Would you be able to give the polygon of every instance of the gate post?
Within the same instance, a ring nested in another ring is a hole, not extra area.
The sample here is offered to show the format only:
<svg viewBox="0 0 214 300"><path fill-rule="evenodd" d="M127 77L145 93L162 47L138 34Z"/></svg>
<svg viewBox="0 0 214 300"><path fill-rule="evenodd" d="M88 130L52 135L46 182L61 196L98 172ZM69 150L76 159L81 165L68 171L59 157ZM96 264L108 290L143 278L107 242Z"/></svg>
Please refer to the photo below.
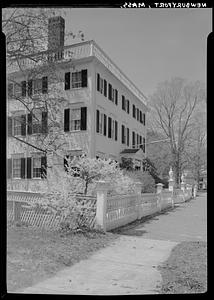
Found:
<svg viewBox="0 0 214 300"><path fill-rule="evenodd" d="M108 186L106 182L101 180L97 182L96 190L97 194L97 198L96 213L96 226L100 228L104 231L106 231L106 221L107 203L107 196Z"/></svg>

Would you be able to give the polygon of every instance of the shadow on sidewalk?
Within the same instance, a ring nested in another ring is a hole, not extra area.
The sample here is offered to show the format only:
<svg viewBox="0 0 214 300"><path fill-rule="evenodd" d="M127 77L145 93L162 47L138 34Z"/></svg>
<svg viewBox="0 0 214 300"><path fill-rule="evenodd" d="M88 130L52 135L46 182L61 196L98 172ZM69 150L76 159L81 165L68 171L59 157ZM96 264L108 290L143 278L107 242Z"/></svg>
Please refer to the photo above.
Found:
<svg viewBox="0 0 214 300"><path fill-rule="evenodd" d="M148 224L154 221L155 220L159 220L159 217L163 215L166 215L174 213L182 209L182 207L178 206L174 206L176 207L164 210L160 213L159 212L149 216L144 217L129 224L122 226L122 227L111 230L112 233L123 235L134 236L142 236L148 232L145 230L143 230L144 225Z"/></svg>

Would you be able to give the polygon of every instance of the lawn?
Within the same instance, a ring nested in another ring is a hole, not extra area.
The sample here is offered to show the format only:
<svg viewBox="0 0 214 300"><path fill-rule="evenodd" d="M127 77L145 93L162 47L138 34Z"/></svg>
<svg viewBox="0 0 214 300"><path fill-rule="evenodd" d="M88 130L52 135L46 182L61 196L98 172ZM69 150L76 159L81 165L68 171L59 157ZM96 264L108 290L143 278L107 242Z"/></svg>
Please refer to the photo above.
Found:
<svg viewBox="0 0 214 300"><path fill-rule="evenodd" d="M108 245L109 243L117 238L117 234L92 232L71 234L64 234L57 232L49 232L44 230L27 227L16 227L8 226L7 233L7 292L17 292L21 289L35 284L36 283L54 275L60 270L90 256L95 251Z"/></svg>
<svg viewBox="0 0 214 300"><path fill-rule="evenodd" d="M178 244L172 251L170 256L164 264L159 267L159 271L160 271L163 279L162 286L160 293L163 294L182 294L203 293L207 291L207 242L201 242L197 241L191 242L187 241Z"/></svg>

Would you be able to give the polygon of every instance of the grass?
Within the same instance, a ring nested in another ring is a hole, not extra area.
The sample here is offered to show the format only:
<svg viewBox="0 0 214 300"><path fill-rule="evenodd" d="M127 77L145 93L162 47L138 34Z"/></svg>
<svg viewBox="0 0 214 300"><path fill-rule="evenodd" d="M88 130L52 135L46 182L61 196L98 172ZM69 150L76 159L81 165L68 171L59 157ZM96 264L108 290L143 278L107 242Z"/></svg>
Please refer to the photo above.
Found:
<svg viewBox="0 0 214 300"><path fill-rule="evenodd" d="M7 292L17 292L21 289L35 284L56 274L59 270L72 265L83 259L87 258L95 251L108 245L112 241L116 239L117 235L110 233L103 233L95 232L64 234L57 232L50 232L39 229L22 227L8 226L7 233Z"/></svg>
<svg viewBox="0 0 214 300"><path fill-rule="evenodd" d="M205 293L207 290L207 243L205 242L193 241L189 242L185 241L178 244L172 251L170 256L167 261L162 264L159 268L163 279L162 285L160 293L163 294L180 294Z"/></svg>

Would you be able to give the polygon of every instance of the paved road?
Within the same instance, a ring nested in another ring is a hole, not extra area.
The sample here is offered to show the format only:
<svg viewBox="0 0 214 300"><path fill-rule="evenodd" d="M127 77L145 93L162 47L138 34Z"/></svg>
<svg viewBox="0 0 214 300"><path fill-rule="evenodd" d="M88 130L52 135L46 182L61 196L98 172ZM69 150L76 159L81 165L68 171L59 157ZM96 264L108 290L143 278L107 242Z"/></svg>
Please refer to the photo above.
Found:
<svg viewBox="0 0 214 300"><path fill-rule="evenodd" d="M110 246L98 251L88 259L80 262L71 267L67 268L60 272L54 277L22 291L22 293L61 294L108 295L157 294L161 281L161 276L156 267L167 259L173 247L181 241L198 240L206 241L206 193L195 199L176 207L174 210L158 216L133 228L124 229L123 233L119 239L113 242Z"/></svg>

